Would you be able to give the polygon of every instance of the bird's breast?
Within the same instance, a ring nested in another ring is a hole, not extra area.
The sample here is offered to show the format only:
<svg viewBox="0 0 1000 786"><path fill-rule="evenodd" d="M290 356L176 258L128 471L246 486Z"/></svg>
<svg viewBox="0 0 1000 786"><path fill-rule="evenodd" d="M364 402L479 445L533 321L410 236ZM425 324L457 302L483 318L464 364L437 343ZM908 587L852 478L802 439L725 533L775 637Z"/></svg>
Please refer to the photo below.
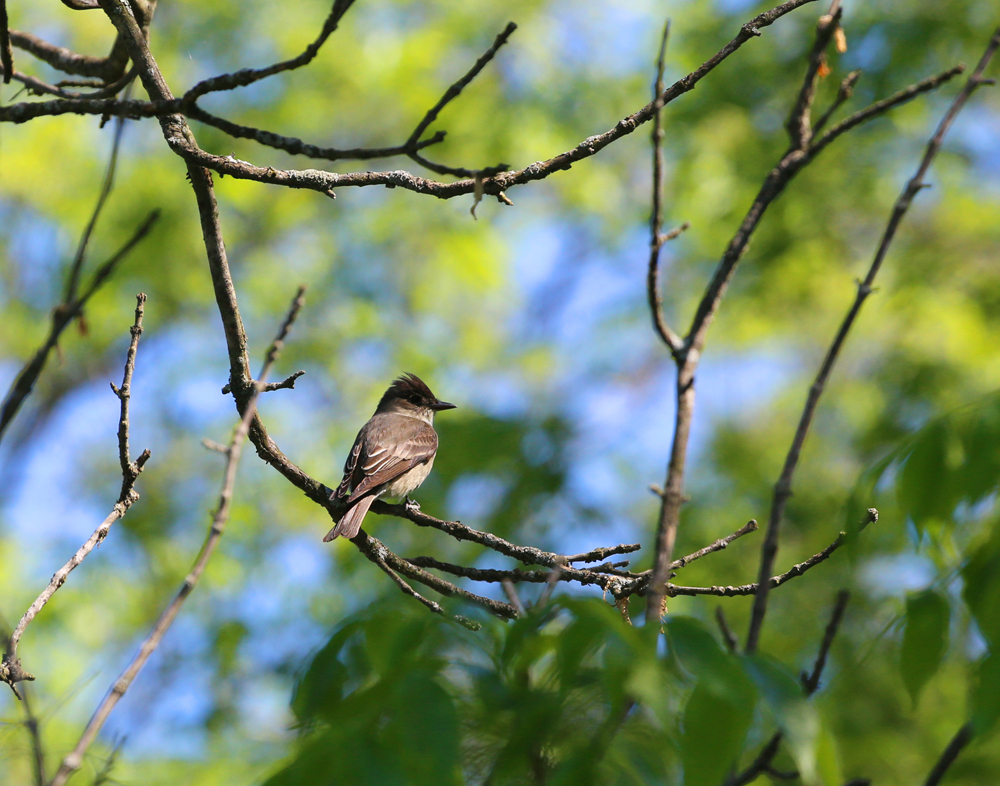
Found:
<svg viewBox="0 0 1000 786"><path fill-rule="evenodd" d="M423 482L431 471L434 460L433 456L424 463L416 465L411 469L391 482L386 487L386 492L389 496L396 497L404 497L419 487Z"/></svg>

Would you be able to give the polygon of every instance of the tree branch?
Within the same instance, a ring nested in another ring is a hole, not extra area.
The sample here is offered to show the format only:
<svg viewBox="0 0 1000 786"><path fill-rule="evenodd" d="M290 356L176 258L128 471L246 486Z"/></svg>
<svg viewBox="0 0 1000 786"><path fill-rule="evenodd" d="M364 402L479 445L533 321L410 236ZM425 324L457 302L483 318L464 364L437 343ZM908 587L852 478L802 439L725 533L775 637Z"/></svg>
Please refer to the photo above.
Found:
<svg viewBox="0 0 1000 786"><path fill-rule="evenodd" d="M841 590L838 595L811 673L802 675L803 689L807 697L813 695L818 687L830 648L841 623L850 595L846 590ZM765 773L782 779L798 777L798 773L780 773L772 768L772 763L779 750L784 735L782 730L777 730L749 767L742 772L732 777L727 781L726 786L745 786L753 782L760 775ZM732 641L735 652L735 636Z"/></svg>
<svg viewBox="0 0 1000 786"><path fill-rule="evenodd" d="M130 686L158 645L178 614L182 606L197 584L222 537L229 516L237 468L243 445L255 408L257 392L251 395L247 409L229 444L219 502L213 515L206 539L191 569L173 600L162 613L136 655L94 713L74 749L65 757L50 786L61 786L81 766L83 755L93 741L111 712ZM269 348L259 378L262 384L265 380L304 301L304 288L300 287L276 338Z"/></svg>
<svg viewBox="0 0 1000 786"><path fill-rule="evenodd" d="M513 22L509 22L503 31L499 33L490 48L482 55L465 75L449 87L442 97L425 115L415 128L408 139L406 145L411 146L416 145L425 131L437 118L446 105L459 96L463 89L469 85L472 81L494 57L498 51L509 39L518 26Z"/></svg>
<svg viewBox="0 0 1000 786"><path fill-rule="evenodd" d="M848 536L846 532L840 532L837 538L823 550L804 561L793 566L785 573L768 578L766 585L768 590L778 587L790 580L799 577L812 568L828 559L846 540ZM735 586L689 587L667 584L667 594L671 596L682 595L686 596L703 595L726 596L757 595L761 582ZM873 508L868 510L866 518L860 523L859 531L865 528L868 524L878 522L878 511Z"/></svg>
<svg viewBox="0 0 1000 786"><path fill-rule="evenodd" d="M974 90L980 85L983 72L1000 43L1000 28L994 34L976 68L945 114L929 142L916 172L897 199L873 260L864 281L860 282L854 302L845 317L827 353L811 387L781 474L775 486L767 531L762 548L758 580L763 590L755 596L746 646L746 652L755 652L766 611L769 586L765 581L771 572L777 551L783 514L791 491L792 480L802 448L823 391L848 334L865 300L872 291L873 284L901 221L917 193L926 186L923 179L940 148L946 133Z"/></svg>
<svg viewBox="0 0 1000 786"><path fill-rule="evenodd" d="M12 384L0 410L0 439L18 411L23 402L31 392L46 363L50 351L56 346L63 331L80 313L93 294L101 287L136 244L146 236L159 216L159 210L153 210L132 236L117 252L98 268L85 292L72 302L65 301L53 310L51 327L46 340L33 357L22 369Z"/></svg>
<svg viewBox="0 0 1000 786"><path fill-rule="evenodd" d="M210 92L226 91L251 84L273 75L302 67L312 61L328 38L337 28L341 19L351 6L354 0L334 0L332 7L316 40L312 43L297 57L259 69L246 68L233 73L216 76L199 82L184 95L184 100L189 103ZM107 10L107 4L102 3Z"/></svg>
<svg viewBox="0 0 1000 786"><path fill-rule="evenodd" d="M965 723L958 731L952 739L930 772L924 786L938 786L942 778L961 752L971 741L974 735L971 724Z"/></svg>
<svg viewBox="0 0 1000 786"><path fill-rule="evenodd" d="M108 516L66 564L56 571L48 585L26 611L9 637L0 667L0 680L8 683L18 696L15 684L19 681L36 679L23 669L17 655L17 645L27 627L60 587L64 584L68 576L107 535L112 524L123 516L139 496L133 487L151 453L147 449L132 463L128 456L128 439L129 419L128 408L129 394L122 395L122 391L129 391L135 362L137 348L142 329L143 308L146 296L140 292L136 298L135 320L131 330L131 340L126 360L121 390L114 388L121 402L121 412L119 422L119 448L123 477L122 489L118 500Z"/></svg>
<svg viewBox="0 0 1000 786"><path fill-rule="evenodd" d="M828 22L819 24L803 84L788 123L792 144L774 168L768 172L756 197L727 247L699 304L682 348L674 355L678 368L677 373L675 427L659 516L651 598L646 610L647 623L656 620L662 612L663 589L667 579L682 505L685 501L684 484L686 454L695 402L695 375L704 347L707 331L720 305L737 266L766 210L781 194L797 173L814 159L833 138L834 128L814 144L812 131L805 131L815 91L814 86L820 61L836 27L835 20L840 3L834 2ZM914 87L912 94L887 102L877 111L884 111L920 93L942 84L946 77L939 75ZM765 581L768 574L762 571L760 581Z"/></svg>
<svg viewBox="0 0 1000 786"><path fill-rule="evenodd" d="M0 0L0 66L3 72L3 83L6 84L10 82L14 71L13 60L7 10L6 7L6 0Z"/></svg>

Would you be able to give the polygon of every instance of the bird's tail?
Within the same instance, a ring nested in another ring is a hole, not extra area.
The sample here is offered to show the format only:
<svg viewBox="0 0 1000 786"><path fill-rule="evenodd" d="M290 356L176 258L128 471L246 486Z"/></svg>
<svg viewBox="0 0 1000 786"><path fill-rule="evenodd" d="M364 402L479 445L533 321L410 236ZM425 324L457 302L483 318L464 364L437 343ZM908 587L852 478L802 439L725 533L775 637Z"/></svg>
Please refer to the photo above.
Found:
<svg viewBox="0 0 1000 786"><path fill-rule="evenodd" d="M323 539L325 543L342 536L351 539L356 536L366 515L377 495L366 495L358 500L356 504L349 509L340 520L327 534Z"/></svg>

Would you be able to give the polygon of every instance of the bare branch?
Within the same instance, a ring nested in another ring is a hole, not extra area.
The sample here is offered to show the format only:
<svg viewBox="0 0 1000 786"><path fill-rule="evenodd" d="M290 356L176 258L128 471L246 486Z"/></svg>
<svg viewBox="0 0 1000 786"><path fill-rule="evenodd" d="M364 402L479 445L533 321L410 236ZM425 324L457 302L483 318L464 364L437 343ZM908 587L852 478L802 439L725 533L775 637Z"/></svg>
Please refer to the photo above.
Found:
<svg viewBox="0 0 1000 786"><path fill-rule="evenodd" d="M880 116L888 111L905 103L920 95L938 88L966 70L963 65L957 65L949 69L912 85L853 114L831 128L812 144L813 157L838 137L857 126Z"/></svg>
<svg viewBox="0 0 1000 786"><path fill-rule="evenodd" d="M128 435L129 423L128 406L129 396L120 392L129 390L135 362L138 343L142 330L143 306L147 297L142 293L138 293L135 320L131 330L131 341L127 356L121 390L113 387L121 402L121 412L119 422L119 443L123 480L120 496L109 515L70 559L53 576L48 585L26 611L9 637L0 668L0 680L6 682L13 688L16 681L33 680L34 676L23 670L17 655L17 645L27 627L60 587L64 584L68 576L107 535L112 524L123 516L140 495L134 490L134 484L150 455L146 449L133 464L128 457Z"/></svg>
<svg viewBox="0 0 1000 786"><path fill-rule="evenodd" d="M971 741L974 735L971 724L965 723L956 733L929 774L924 786L937 786L947 771L961 752Z"/></svg>
<svg viewBox="0 0 1000 786"><path fill-rule="evenodd" d="M814 136L823 128L837 110L852 96L854 87L862 74L862 70L856 70L849 73L842 81L839 87L837 95L835 99L827 110L813 126L812 131Z"/></svg>
<svg viewBox="0 0 1000 786"><path fill-rule="evenodd" d="M407 145L415 145L420 139L424 132L436 119L445 106L459 95L494 57L502 46L506 43L517 27L515 23L509 22L503 31L499 33L490 48L480 57L469 71L460 79L451 85L439 101L425 115L408 138Z"/></svg>
<svg viewBox="0 0 1000 786"><path fill-rule="evenodd" d="M736 653L738 649L738 641L735 635L729 626L722 606L717 606L715 614L716 620L728 649L732 653Z"/></svg>
<svg viewBox="0 0 1000 786"><path fill-rule="evenodd" d="M118 265L138 242L148 233L159 216L158 209L150 214L126 243L96 271L88 287L76 301L62 303L54 309L52 316L52 324L46 340L33 357L22 369L13 382L0 410L0 439L15 416L23 402L31 392L46 363L50 351L56 346L63 331L80 313L90 298L112 274Z"/></svg>
<svg viewBox="0 0 1000 786"><path fill-rule="evenodd" d="M720 550L727 548L730 543L739 538L747 534L758 530L758 522L752 518L748 523L738 530L730 535L720 539L709 545L693 553L672 562L670 566L671 570L677 570L702 557Z"/></svg>
<svg viewBox="0 0 1000 786"><path fill-rule="evenodd" d="M353 0L334 0L333 5L316 40L312 43L297 57L260 69L245 68L233 73L216 76L198 83L184 95L184 100L189 103L210 92L225 91L248 85L273 75L305 66L314 59L325 42L336 29L341 19L353 4Z"/></svg>
<svg viewBox="0 0 1000 786"><path fill-rule="evenodd" d="M67 304L72 302L76 299L79 282L86 253L92 233L108 197L113 187L119 151L124 130L124 118L118 117L116 121L111 152L105 174L95 207L79 241L77 249L67 280L63 303Z"/></svg>
<svg viewBox="0 0 1000 786"><path fill-rule="evenodd" d="M6 4L6 0L0 0L0 66L3 72L3 83L9 83L14 72L11 42Z"/></svg>
<svg viewBox="0 0 1000 786"><path fill-rule="evenodd" d="M101 102L85 99L68 102L42 102L0 107L0 121L19 123L38 116L71 113L162 117L165 138L173 150L191 163L240 179L313 190L328 195L336 188L380 185L401 188L442 198L450 198L475 192L478 186L482 194L504 199L506 191L514 186L546 178L553 173L568 169L577 161L590 157L653 118L655 101L619 122L615 127L600 135L590 137L569 151L513 172L504 172L478 180L474 177L454 183L442 183L421 178L404 171L337 174L318 170L279 170L269 167L260 167L229 157L215 156L198 148L188 129L173 114L184 112L184 106L208 91L230 89L305 63L298 58L266 69L250 69L205 80L175 102L142 38L141 33L128 11L116 0L103 0L110 10L112 20L131 31L126 37L130 57L138 64L153 102ZM813 0L789 0L745 23L734 39L700 67L666 89L661 96L663 106L693 89L697 83L745 43L782 16ZM344 0L340 9L336 3L326 26L350 4ZM322 42L331 29L320 36L313 48Z"/></svg>
<svg viewBox="0 0 1000 786"><path fill-rule="evenodd" d="M69 49L51 44L33 35L15 30L10 30L10 38L13 45L28 52L54 68L65 73L88 77L100 78L106 83L114 82L121 77L125 70L128 59L126 50L120 38L116 39L111 51L107 57L102 58L77 54Z"/></svg>
<svg viewBox="0 0 1000 786"><path fill-rule="evenodd" d="M28 731L31 740L33 773L36 786L45 786L46 779L45 770L45 752L40 733L39 720L32 707L31 691L27 685L23 685L21 689L23 693L22 698L22 704L25 715L24 725Z"/></svg>
<svg viewBox="0 0 1000 786"><path fill-rule="evenodd" d="M835 540L823 550L804 561L795 565L786 572L769 578L766 585L768 590L778 587L790 580L799 577L812 568L828 559L835 551L843 545L848 536L846 532L841 532ZM757 595L760 583L756 583L734 586L690 587L667 584L667 594L671 596L682 595L686 596L703 595L726 596ZM868 524L878 522L878 511L873 508L868 510L866 517L859 525L859 531L865 528Z"/></svg>
<svg viewBox="0 0 1000 786"><path fill-rule="evenodd" d="M810 674L802 673L802 680L803 686L807 695L812 695L818 689L821 676L834 638L842 621L845 610L850 598L850 591L843 589L838 592L836 603L825 631L813 669Z"/></svg>
<svg viewBox="0 0 1000 786"><path fill-rule="evenodd" d="M652 587L653 596L646 609L647 621L652 621L660 614L660 595L667 579L682 505L685 501L684 484L686 454L695 402L695 373L701 357L708 329L719 307L737 266L766 210L781 194L797 173L815 158L832 138L833 129L816 142L812 144L813 131L803 130L813 99L819 59L835 28L832 16L830 23L819 27L804 81L789 123L792 144L775 167L768 172L755 199L728 245L699 304L683 346L675 355L678 367L674 436L661 501ZM944 82L944 78L925 80L909 98ZM907 99L900 99L896 103L888 102L881 112ZM831 13L835 16L840 3L834 2ZM760 581L764 581L769 574L762 571Z"/></svg>
<svg viewBox="0 0 1000 786"><path fill-rule="evenodd" d="M927 145L924 155L914 175L908 182L897 199L875 255L864 281L859 283L857 294L828 351L811 387L781 474L775 486L768 526L762 550L758 580L763 590L755 597L746 647L747 652L755 652L766 611L769 586L765 581L771 572L777 551L784 510L791 493L792 480L802 448L821 396L847 336L865 300L872 291L873 284L901 221L917 193L925 186L923 179L941 146L944 136L972 93L980 84L982 74L1000 43L1000 28L991 39L979 63L945 114Z"/></svg>
<svg viewBox="0 0 1000 786"><path fill-rule="evenodd" d="M172 601L161 614L136 655L94 713L76 746L64 759L50 786L61 786L81 765L84 753L93 741L111 712L132 683L158 645L178 614L182 606L197 584L222 537L229 515L233 494L237 467L250 422L255 412L256 397L254 393L227 450L223 481L218 504L212 518L207 537L182 585ZM286 336L303 302L304 288L300 287L276 338L269 348L259 378L263 384L267 377Z"/></svg>
<svg viewBox="0 0 1000 786"><path fill-rule="evenodd" d="M250 139L268 147L282 150L291 154L332 161L349 159L366 160L403 155L440 143L445 138L445 132L439 132L426 140L413 143L408 142L395 147L342 149L316 146L305 142L298 138L284 136L268 131L247 126L240 125L210 113L193 103L184 103L183 99L177 104L189 118L217 128L232 137Z"/></svg>
<svg viewBox="0 0 1000 786"><path fill-rule="evenodd" d="M840 590L830 620L826 627L821 645L811 673L802 675L803 690L808 698L817 690L830 648L841 623L850 595L846 590ZM772 762L777 754L784 735L782 730L777 730L749 767L727 781L726 786L744 786L753 782L760 775L765 773L779 779L790 779L798 777L798 773L785 773L773 769ZM735 652L736 640L733 635L731 649ZM720 624L724 624L720 607L719 612Z"/></svg>

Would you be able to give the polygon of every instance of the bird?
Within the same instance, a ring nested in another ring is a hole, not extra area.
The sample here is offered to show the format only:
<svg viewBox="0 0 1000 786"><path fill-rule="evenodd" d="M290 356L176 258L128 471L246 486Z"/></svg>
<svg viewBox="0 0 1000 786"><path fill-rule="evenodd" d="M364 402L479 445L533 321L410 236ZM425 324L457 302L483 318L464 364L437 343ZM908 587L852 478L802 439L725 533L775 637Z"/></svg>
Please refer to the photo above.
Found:
<svg viewBox="0 0 1000 786"><path fill-rule="evenodd" d="M411 373L405 373L394 380L381 398L372 417L359 431L345 464L343 480L330 497L346 506L346 511L322 540L328 542L340 537L350 539L356 536L372 503L383 495L406 498L407 505L414 505L407 496L421 485L432 469L439 442L433 423L435 412L455 408L454 404L439 400L419 377Z"/></svg>

